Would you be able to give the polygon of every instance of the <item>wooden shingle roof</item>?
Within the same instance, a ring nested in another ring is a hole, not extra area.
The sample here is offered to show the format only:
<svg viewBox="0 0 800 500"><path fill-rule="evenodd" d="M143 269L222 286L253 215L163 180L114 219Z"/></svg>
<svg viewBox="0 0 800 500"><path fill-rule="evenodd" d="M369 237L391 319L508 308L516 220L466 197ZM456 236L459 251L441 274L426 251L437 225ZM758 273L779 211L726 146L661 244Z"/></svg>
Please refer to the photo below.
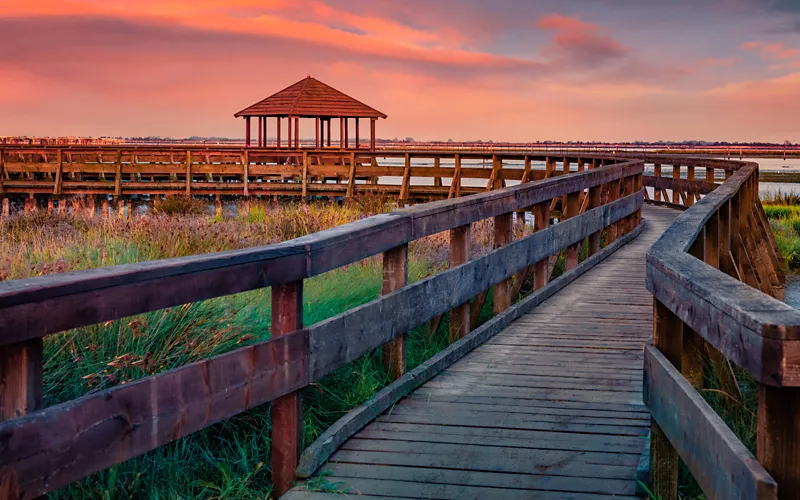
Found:
<svg viewBox="0 0 800 500"><path fill-rule="evenodd" d="M386 115L335 89L310 76L285 89L235 114L236 117L245 116L287 116L310 117L348 117L371 118L386 118Z"/></svg>

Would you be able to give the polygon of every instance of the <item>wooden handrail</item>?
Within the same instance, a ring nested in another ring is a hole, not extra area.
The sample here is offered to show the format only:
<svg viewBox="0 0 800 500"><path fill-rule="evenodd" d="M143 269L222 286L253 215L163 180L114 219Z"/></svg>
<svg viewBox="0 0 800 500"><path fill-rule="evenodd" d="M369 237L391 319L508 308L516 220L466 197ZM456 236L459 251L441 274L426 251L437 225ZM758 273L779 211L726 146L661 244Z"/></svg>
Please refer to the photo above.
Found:
<svg viewBox="0 0 800 500"><path fill-rule="evenodd" d="M758 197L758 165L748 162L727 162L661 157L651 158L657 178L644 181L655 190L652 201L685 209L647 254L647 285L654 297L654 346L646 355L645 398L654 420L651 436L651 470L654 493L664 499L677 498L677 460L680 455L705 492L712 498L800 498L800 428L797 423L800 410L800 312L778 300L782 298L783 264ZM724 390L738 390L726 359L743 369L759 382L757 461L697 394L689 394L685 388L706 389L703 367L712 367ZM663 164L693 169L706 168L706 180L660 177ZM714 184L714 169L725 169L725 183Z"/></svg>
<svg viewBox="0 0 800 500"><path fill-rule="evenodd" d="M363 220L284 243L250 249L91 270L0 283L0 372L12 378L22 370L41 369L41 337L62 330L161 309L173 305L273 286L273 339L38 411L36 403L7 405L14 413L0 413L0 459L0 485L14 483L19 496L30 499L268 401L273 406L273 478L277 495L283 494L294 479L302 417L297 391L354 359L389 342L398 342L398 352L404 351L402 333L462 305L513 275L612 227L621 234L635 229L644 199L641 180L644 163L632 160L466 197L419 205ZM518 240L500 244L489 253L408 286L394 284L380 298L322 322L292 331L302 325L301 308L302 280L383 252L387 256L414 240L490 218L531 210L555 200L621 184L627 186L622 196L591 204L586 211ZM14 402L41 389L41 376L25 378L25 383L0 396ZM5 354L19 348L40 353L22 365L5 363ZM396 377L405 369L398 364ZM539 288L546 280L536 280Z"/></svg>

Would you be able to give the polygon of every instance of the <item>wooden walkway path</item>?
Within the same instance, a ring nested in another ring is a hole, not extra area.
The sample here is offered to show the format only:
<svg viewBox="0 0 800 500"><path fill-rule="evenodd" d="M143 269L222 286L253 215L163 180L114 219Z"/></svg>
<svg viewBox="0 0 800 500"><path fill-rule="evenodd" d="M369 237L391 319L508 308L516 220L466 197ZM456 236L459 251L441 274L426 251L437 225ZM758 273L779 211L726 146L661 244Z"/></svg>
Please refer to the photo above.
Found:
<svg viewBox="0 0 800 500"><path fill-rule="evenodd" d="M675 210L646 206L643 211L648 225L639 237L508 328L415 391L347 441L308 484L300 484L284 497L291 500L341 498L343 494L364 497L461 499L470 498L581 499L635 496L635 475L650 425L650 416L642 402L642 347L652 333L652 298L645 286L645 253L678 214Z"/></svg>

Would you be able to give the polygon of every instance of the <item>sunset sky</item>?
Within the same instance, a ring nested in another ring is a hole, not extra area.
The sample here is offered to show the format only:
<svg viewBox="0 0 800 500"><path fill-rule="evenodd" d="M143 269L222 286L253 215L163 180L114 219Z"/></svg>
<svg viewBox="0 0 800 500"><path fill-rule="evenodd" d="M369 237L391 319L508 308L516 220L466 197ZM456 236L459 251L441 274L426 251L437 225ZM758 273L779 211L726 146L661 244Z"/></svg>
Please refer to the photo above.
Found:
<svg viewBox="0 0 800 500"><path fill-rule="evenodd" d="M232 114L310 74L390 115L379 123L379 137L467 140L707 140L800 142L800 0L293 0L0 0L0 135L79 135L244 136L243 121Z"/></svg>

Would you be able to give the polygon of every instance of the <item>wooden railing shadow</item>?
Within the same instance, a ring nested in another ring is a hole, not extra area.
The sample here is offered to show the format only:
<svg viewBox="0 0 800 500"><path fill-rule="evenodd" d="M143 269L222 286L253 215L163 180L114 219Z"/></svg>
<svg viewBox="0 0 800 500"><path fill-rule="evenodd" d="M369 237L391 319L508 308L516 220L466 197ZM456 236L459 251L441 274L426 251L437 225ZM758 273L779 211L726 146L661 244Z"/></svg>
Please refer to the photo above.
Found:
<svg viewBox="0 0 800 500"><path fill-rule="evenodd" d="M579 247L588 238L588 255L598 254L603 231L608 245L624 234L640 229L643 163L635 160L614 163L557 177L465 197L425 204L374 217L276 245L54 275L0 283L0 380L0 498L34 498L267 402L272 404L272 475L277 497L293 483L302 445L302 389L362 355L382 346L387 370L394 379L405 373L405 336L403 332L450 312L451 340L463 337L472 327L470 308L483 305L476 299L492 289L495 313L503 312L516 298L522 278L533 271L537 290L548 285L550 256L564 251L567 271L577 267ZM271 340L42 409L42 338L62 331L188 303L271 286ZM302 314L303 280L382 253L384 266L382 297L313 326L304 326ZM451 231L452 268L413 284L407 285L407 248L410 241L446 231ZM468 260L469 224L493 217L495 250L477 259ZM512 242L513 213L534 212L536 233ZM564 206L562 221L551 226L550 207L560 200Z"/></svg>
<svg viewBox="0 0 800 500"><path fill-rule="evenodd" d="M645 402L653 417L651 436L651 482L654 495L667 500L678 497L678 456L682 459L708 498L800 498L800 356L800 312L780 301L783 296L783 264L770 227L758 197L758 169L756 163L661 157L642 158L655 166L656 178L645 177L644 184L653 188L652 202L685 209L647 255L647 284L654 297L653 345L645 348ZM698 392L709 389L703 366L711 366L723 392L731 394L738 389L728 362L740 367L758 382L757 437L756 459ZM662 164L674 164L674 173L687 168L685 176L661 177ZM694 169L706 168L706 180L694 180ZM715 169L724 171L724 183L715 185Z"/></svg>

